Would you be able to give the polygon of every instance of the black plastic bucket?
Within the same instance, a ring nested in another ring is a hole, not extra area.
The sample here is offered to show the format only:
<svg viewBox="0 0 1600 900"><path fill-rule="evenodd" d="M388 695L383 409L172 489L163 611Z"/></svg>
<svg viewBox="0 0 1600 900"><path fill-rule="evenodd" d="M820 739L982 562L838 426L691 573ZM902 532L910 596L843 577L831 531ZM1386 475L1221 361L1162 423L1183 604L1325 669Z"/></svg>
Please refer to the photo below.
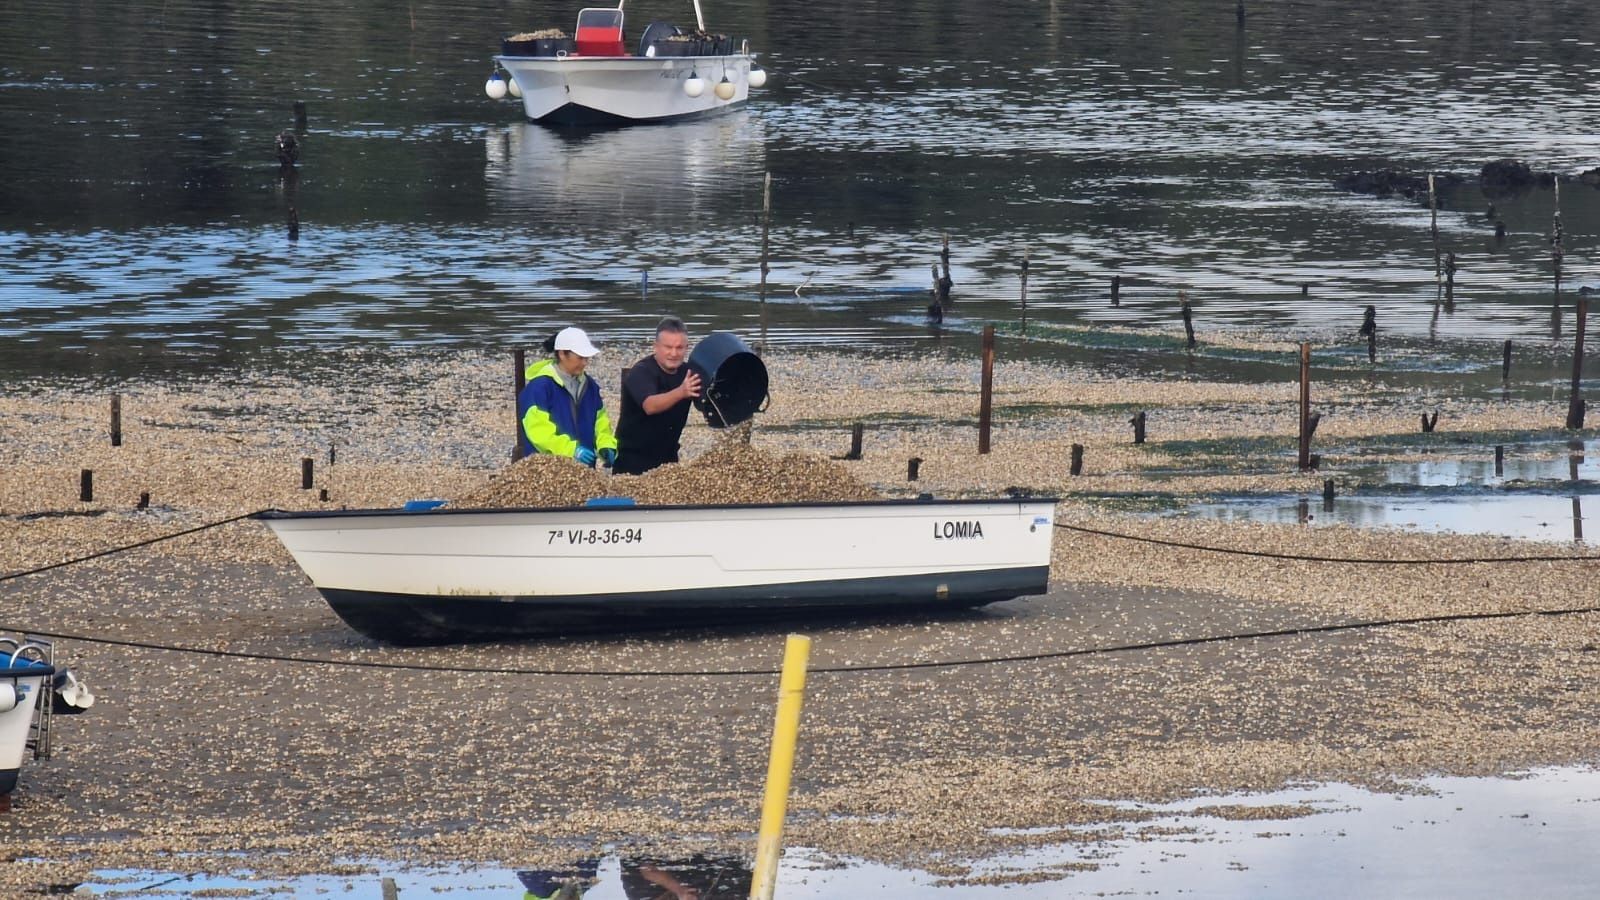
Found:
<svg viewBox="0 0 1600 900"><path fill-rule="evenodd" d="M768 397L768 374L763 361L733 332L721 331L711 333L697 343L686 364L701 378L701 395L693 401L711 427L720 428L738 425L765 408Z"/></svg>

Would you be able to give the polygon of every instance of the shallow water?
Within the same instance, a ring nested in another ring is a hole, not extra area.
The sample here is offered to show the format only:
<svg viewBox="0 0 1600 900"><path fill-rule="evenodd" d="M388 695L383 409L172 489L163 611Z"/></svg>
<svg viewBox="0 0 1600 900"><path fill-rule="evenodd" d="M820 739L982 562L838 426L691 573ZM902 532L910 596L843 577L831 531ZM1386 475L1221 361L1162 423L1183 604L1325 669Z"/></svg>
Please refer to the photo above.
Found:
<svg viewBox="0 0 1600 900"><path fill-rule="evenodd" d="M1209 897L1423 897L1586 896L1600 874L1600 860L1589 849L1600 831L1600 772L1584 767L1539 769L1515 778L1431 777L1413 783L1408 794L1377 793L1341 784L1310 785L1266 794L1204 797L1173 804L1131 805L1155 814L1124 837L1085 844L1062 844L982 861L972 872L979 878L1054 871L1060 878L1021 884L954 884L924 872L830 857L800 847L785 851L776 894L786 900L843 896L1045 898L1134 894ZM511 869L404 869L374 862L375 874L262 880L243 870L230 877L186 877L145 870L100 870L85 887L92 896L137 889L140 897L196 897L217 889L368 898L381 897L380 876L394 877L401 896L522 897L527 875ZM700 858L689 860L648 860L711 897L746 897L751 873L744 861ZM607 854L582 873L593 881L584 900L617 900L643 896L637 874L641 859ZM1248 807L1299 807L1315 813L1289 819L1249 816ZM1228 819L1204 811L1208 806L1230 810Z"/></svg>
<svg viewBox="0 0 1600 900"><path fill-rule="evenodd" d="M1337 495L1333 501L1293 494L1228 498L1196 504L1181 511L1179 515L1235 521L1350 526L1491 535L1532 540L1582 542L1600 537L1600 440L1576 441L1553 445L1531 444L1504 446L1498 465L1492 448L1479 448L1480 458L1398 462L1352 469L1364 479L1358 492Z"/></svg>
<svg viewBox="0 0 1600 900"><path fill-rule="evenodd" d="M1466 495L1440 492L1419 495L1381 494L1339 496L1330 504L1318 499L1286 496L1232 500L1194 505L1184 514L1220 520L1388 528L1440 533L1478 534L1530 540L1581 542L1600 538L1600 492L1591 488L1582 494L1519 493Z"/></svg>
<svg viewBox="0 0 1600 900"><path fill-rule="evenodd" d="M1549 188L1492 200L1509 236L1497 244L1475 179L1441 197L1441 246L1460 258L1454 306L1438 306L1427 208L1414 202L1341 193L1330 182L1351 171L1385 168L1475 174L1484 161L1510 156L1569 175L1600 163L1598 11L1585 5L1385 3L1260 5L1238 27L1231 4L1125 0L1085 8L1055 2L975 8L948 0L917 0L890 13L836 2L776 7L752 0L709 5L711 27L751 39L776 76L745 110L719 120L599 133L556 132L522 123L517 109L480 93L501 33L570 20L575 8L544 1L507 7L359 2L336 10L301 0L224 10L189 0L111 5L22 0L0 7L0 346L12 365L69 366L84 353L222 362L263 347L379 343L486 347L530 339L575 319L607 339L640 337L664 310L684 315L697 328L760 329L757 286L761 176L774 175L773 262L768 342L877 348L937 341L920 319L940 234L951 234L956 303L967 321L1014 320L1020 313L1019 260L1029 254L1028 316L1062 323L1176 326L1176 291L1188 290L1200 330L1247 327L1290 336L1344 337L1373 303L1385 336L1552 343ZM1594 282L1600 191L1573 181L1562 188L1567 288ZM297 177L280 176L271 144L301 98L311 113ZM631 9L631 26L688 13L666 5ZM298 242L285 235L291 205L302 223ZM1111 275L1124 278L1119 306L1109 303Z"/></svg>

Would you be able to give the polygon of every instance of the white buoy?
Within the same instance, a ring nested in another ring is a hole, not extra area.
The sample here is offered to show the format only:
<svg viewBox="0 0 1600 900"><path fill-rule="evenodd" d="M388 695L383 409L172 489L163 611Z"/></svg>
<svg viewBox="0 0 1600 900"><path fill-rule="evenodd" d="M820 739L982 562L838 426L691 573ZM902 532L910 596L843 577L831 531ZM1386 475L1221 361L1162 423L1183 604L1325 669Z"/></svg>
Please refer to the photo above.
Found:
<svg viewBox="0 0 1600 900"><path fill-rule="evenodd" d="M690 78L685 81L683 89L687 96L693 98L697 98L702 95L705 89L705 81L699 77L697 73L692 72Z"/></svg>
<svg viewBox="0 0 1600 900"><path fill-rule="evenodd" d="M523 92L515 78L509 78L507 81L507 91L510 97L518 99L522 98Z"/></svg>
<svg viewBox="0 0 1600 900"><path fill-rule="evenodd" d="M734 97L736 89L733 83L724 75L722 79L715 87L714 90L715 96L724 101L730 100Z"/></svg>
<svg viewBox="0 0 1600 900"><path fill-rule="evenodd" d="M748 77L748 85L753 88L760 88L764 86L767 81L767 74L764 69L757 67L752 67L749 72Z"/></svg>
<svg viewBox="0 0 1600 900"><path fill-rule="evenodd" d="M497 71L486 81L484 89L486 94L490 99L499 100L505 97L507 93L507 83Z"/></svg>

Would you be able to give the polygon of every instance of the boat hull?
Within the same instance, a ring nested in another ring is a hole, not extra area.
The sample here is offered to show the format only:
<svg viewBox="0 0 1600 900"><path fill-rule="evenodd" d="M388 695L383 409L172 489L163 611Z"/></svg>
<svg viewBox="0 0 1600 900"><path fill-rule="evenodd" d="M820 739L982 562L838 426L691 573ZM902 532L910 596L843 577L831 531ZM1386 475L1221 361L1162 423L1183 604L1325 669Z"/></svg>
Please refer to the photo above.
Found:
<svg viewBox="0 0 1600 900"><path fill-rule="evenodd" d="M34 713L45 679L54 673L54 669L46 665L24 662L15 667L11 666L12 656L0 652L0 700L5 702L0 708L0 797L10 794L16 787L22 762L27 755L27 746ZM16 674L26 670L26 675Z"/></svg>
<svg viewBox="0 0 1600 900"><path fill-rule="evenodd" d="M751 57L744 54L708 57L495 57L520 87L525 115L532 121L548 124L597 126L675 121L716 114L739 105L748 98ZM693 74L706 82L699 97L689 97L683 86ZM725 76L734 87L732 96L726 100L717 97L714 87Z"/></svg>
<svg viewBox="0 0 1600 900"><path fill-rule="evenodd" d="M338 615L359 632L390 643L425 643L689 625L845 611L860 612L912 607L966 607L1047 590L1054 501L1020 501L907 502L721 507L590 507L561 510L432 510L424 512L268 513L263 516Z"/></svg>

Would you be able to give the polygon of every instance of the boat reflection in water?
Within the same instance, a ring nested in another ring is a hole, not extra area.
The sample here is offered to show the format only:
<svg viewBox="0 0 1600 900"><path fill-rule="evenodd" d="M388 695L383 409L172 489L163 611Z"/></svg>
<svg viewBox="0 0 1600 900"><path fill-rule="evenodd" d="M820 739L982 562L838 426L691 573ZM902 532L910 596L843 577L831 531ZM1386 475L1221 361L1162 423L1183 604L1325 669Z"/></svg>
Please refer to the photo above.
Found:
<svg viewBox="0 0 1600 900"><path fill-rule="evenodd" d="M568 225L682 230L703 227L706 219L752 206L759 212L761 181L766 163L764 123L743 110L708 119L661 125L603 130L557 130L525 122L490 131L485 142L486 163L485 176L488 205L493 212L557 226Z"/></svg>
<svg viewBox="0 0 1600 900"><path fill-rule="evenodd" d="M746 900L753 880L752 868L745 861L732 857L710 857L698 855L687 859L671 860L642 856L633 856L584 859L560 868L537 870L518 870L516 874L525 891L524 900L576 900L593 891L613 898L618 894L611 886L620 884L624 896L630 900L665 898L709 900Z"/></svg>

